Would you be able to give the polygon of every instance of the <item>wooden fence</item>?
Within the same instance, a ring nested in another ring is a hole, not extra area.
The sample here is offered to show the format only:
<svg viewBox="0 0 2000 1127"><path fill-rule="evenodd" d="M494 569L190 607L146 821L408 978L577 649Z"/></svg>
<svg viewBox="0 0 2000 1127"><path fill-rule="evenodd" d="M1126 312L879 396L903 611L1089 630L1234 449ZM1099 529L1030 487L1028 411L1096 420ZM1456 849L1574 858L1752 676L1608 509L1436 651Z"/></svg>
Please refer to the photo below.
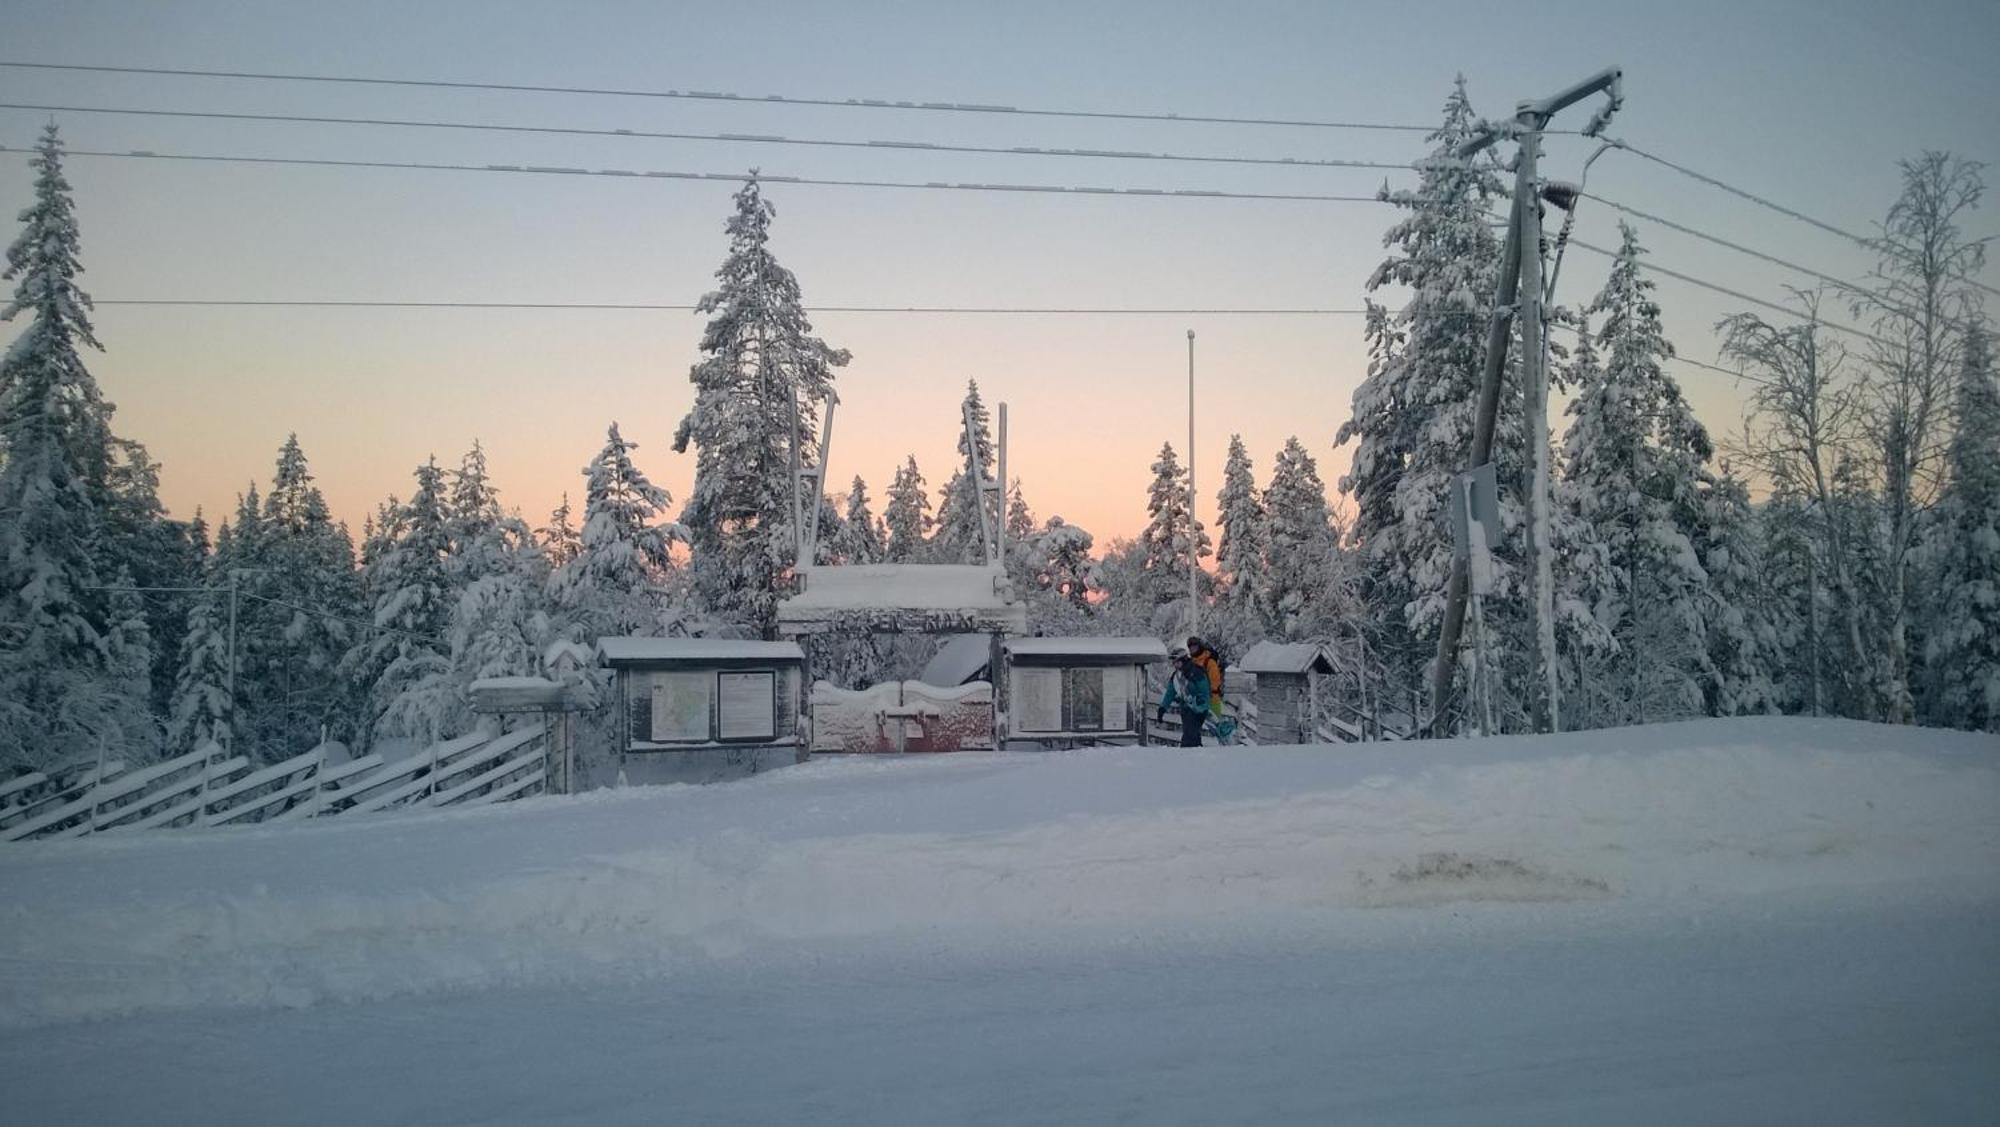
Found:
<svg viewBox="0 0 2000 1127"><path fill-rule="evenodd" d="M92 833L173 827L235 825L375 812L383 809L480 805L538 793L547 788L549 744L544 728L535 725L508 732L485 731L435 744L409 756L386 762L375 753L352 761L329 762L331 747L326 744L286 761L258 768L213 744L174 759L129 771L123 762L75 761L0 783L0 842L71 837Z"/></svg>

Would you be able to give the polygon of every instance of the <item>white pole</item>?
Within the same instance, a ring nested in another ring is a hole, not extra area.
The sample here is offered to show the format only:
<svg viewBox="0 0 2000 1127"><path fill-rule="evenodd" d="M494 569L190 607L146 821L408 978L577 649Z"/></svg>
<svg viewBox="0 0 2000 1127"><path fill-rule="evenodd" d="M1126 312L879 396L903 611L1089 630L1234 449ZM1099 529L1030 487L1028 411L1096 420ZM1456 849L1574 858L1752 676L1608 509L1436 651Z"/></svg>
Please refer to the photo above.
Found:
<svg viewBox="0 0 2000 1127"><path fill-rule="evenodd" d="M1532 109L1524 109L1518 121L1526 130L1521 134L1517 168L1521 243L1519 296L1523 362L1527 367L1524 400L1532 462L1527 558L1533 586L1538 656L1545 687L1543 715L1547 731L1560 732L1560 701L1554 637L1551 544L1550 536L1551 472L1547 414L1548 377L1545 352L1540 208L1537 193L1537 158L1545 117Z"/></svg>
<svg viewBox="0 0 2000 1127"><path fill-rule="evenodd" d="M1194 329L1187 331L1188 351L1188 440L1187 444L1189 519L1189 589L1188 634L1198 634L1198 542L1196 514L1197 501L1195 467L1195 410Z"/></svg>
<svg viewBox="0 0 2000 1127"><path fill-rule="evenodd" d="M1006 546L1007 526L1010 504L1010 483L1007 470L1008 407L1004 401L998 404L997 427L997 470L1000 488L998 509L999 513L996 535L1000 559L1004 566L1006 560Z"/></svg>

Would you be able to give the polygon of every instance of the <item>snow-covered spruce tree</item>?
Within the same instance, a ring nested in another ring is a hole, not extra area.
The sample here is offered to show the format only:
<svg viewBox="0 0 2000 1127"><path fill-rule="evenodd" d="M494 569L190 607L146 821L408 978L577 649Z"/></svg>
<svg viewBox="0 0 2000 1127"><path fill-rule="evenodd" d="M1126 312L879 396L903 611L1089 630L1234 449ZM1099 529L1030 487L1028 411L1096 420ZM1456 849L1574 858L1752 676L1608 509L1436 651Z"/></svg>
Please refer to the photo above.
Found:
<svg viewBox="0 0 2000 1127"><path fill-rule="evenodd" d="M1556 626L1565 727L1574 730L1614 725L1628 711L1626 695L1614 674L1614 664L1621 655L1607 623L1617 621L1618 604L1605 601L1621 589L1607 549L1594 527L1579 516L1578 488L1569 481L1559 463L1554 488L1551 535L1554 560ZM1579 395L1602 384L1603 376L1587 318L1577 313L1569 316L1579 338L1552 373L1554 383Z"/></svg>
<svg viewBox="0 0 2000 1127"><path fill-rule="evenodd" d="M144 593L135 590L131 574L121 569L114 578L114 590L110 593L107 640L107 668L112 700L116 702L118 730L148 749L158 748L164 730L151 706L151 681L155 648L148 624Z"/></svg>
<svg viewBox="0 0 2000 1127"><path fill-rule="evenodd" d="M1221 590L1217 608L1249 622L1261 622L1267 618L1262 598L1269 584L1265 573L1269 537L1266 507L1255 481L1252 463L1240 434L1232 434L1224 468L1222 485L1217 495L1219 519L1219 541L1217 557L1217 577Z"/></svg>
<svg viewBox="0 0 2000 1127"><path fill-rule="evenodd" d="M1026 500L1019 476L1011 480L1006 491L1006 511L1004 525L1003 563L1018 592L1025 595L1034 585L1034 568L1035 552L1032 541L1039 530L1039 526Z"/></svg>
<svg viewBox="0 0 2000 1127"><path fill-rule="evenodd" d="M1189 620L1187 601L1190 568L1196 559L1208 556L1212 550L1208 533L1190 511L1187 473L1179 462L1171 443L1165 443L1151 468L1155 476L1148 489L1148 523L1138 539L1143 552L1144 598L1151 604L1153 631L1165 636L1184 628ZM1205 585L1206 572L1196 580Z"/></svg>
<svg viewBox="0 0 2000 1127"><path fill-rule="evenodd" d="M1811 503L1794 485L1779 486L1754 512L1761 567L1759 615L1769 625L1775 648L1772 675L1779 712L1816 716L1826 714L1831 696L1827 625L1836 620L1826 576L1820 520Z"/></svg>
<svg viewBox="0 0 2000 1127"><path fill-rule="evenodd" d="M211 584L211 590L192 604L180 647L179 668L168 724L167 738L169 754L185 753L211 741L227 748L234 746L229 695L226 593Z"/></svg>
<svg viewBox="0 0 2000 1127"><path fill-rule="evenodd" d="M1927 639L1927 666L1932 672L1926 721L1973 730L2000 731L2000 455L2000 386L1996 386L1990 339L1982 329L1968 332L1963 350L1957 393L1957 429L1945 460L1949 476L1934 537L1937 568L1938 611Z"/></svg>
<svg viewBox="0 0 2000 1127"><path fill-rule="evenodd" d="M932 551L936 563L977 564L985 562L981 529L982 507L989 532L998 530L995 521L1002 516L993 496L982 497L968 476L968 461L976 454L980 477L991 481L996 457L991 436L989 411L980 396L976 381L968 381L967 392L961 407L955 469L940 493ZM962 419L967 412L973 417L973 447L969 447Z"/></svg>
<svg viewBox="0 0 2000 1127"><path fill-rule="evenodd" d="M453 600L447 636L450 650L442 667L432 667L392 703L390 713L411 716L411 727L423 726L443 737L469 731L479 719L470 709L472 684L483 678L539 675L542 652L554 640L545 592L548 571L538 550L524 540L511 540L511 559L469 581Z"/></svg>
<svg viewBox="0 0 2000 1127"><path fill-rule="evenodd" d="M661 518L672 501L666 490L652 483L631 459L637 444L625 441L615 422L608 428L605 446L583 471L587 480L585 515L579 553L551 576L548 586L573 640L588 642L606 636L660 634L665 606L664 592L673 564L669 549L681 530Z"/></svg>
<svg viewBox="0 0 2000 1127"><path fill-rule="evenodd" d="M415 470L416 491L398 513L399 534L371 568L370 584L373 588L372 629L363 632L344 663L365 702L366 722L358 733L364 741L377 736L407 736L429 741L438 738L441 718L412 707L408 701L391 712L405 691L446 668L452 587L447 572L450 536L444 475L432 458Z"/></svg>
<svg viewBox="0 0 2000 1127"><path fill-rule="evenodd" d="M848 564L867 564L880 562L885 554L881 527L871 512L866 483L858 474L853 480L846 498L843 517L838 527L839 536L833 541L833 553L840 562Z"/></svg>
<svg viewBox="0 0 2000 1127"><path fill-rule="evenodd" d="M1577 388L1564 441L1564 499L1572 515L1604 547L1605 572L1577 577L1576 598L1605 617L1599 620L1617 641L1619 657L1607 672L1615 688L1607 695L1626 700L1626 713L1602 718L1609 722L1641 723L1700 715L1705 709L1708 657L1706 629L1713 603L1696 541L1702 537L1712 444L1663 364L1674 352L1663 331L1651 280L1640 273L1637 233L1624 225L1622 245L1608 282L1588 310L1605 317L1593 343L1603 359L1594 381Z"/></svg>
<svg viewBox="0 0 2000 1127"><path fill-rule="evenodd" d="M1020 537L1009 537L1009 574L1027 607L1031 633L1050 635L1087 635L1101 632L1102 624L1091 597L1100 592L1097 564L1091 556L1092 534L1057 517Z"/></svg>
<svg viewBox="0 0 2000 1127"><path fill-rule="evenodd" d="M1339 486L1355 500L1354 538L1361 574L1361 597L1370 610L1373 648L1391 665L1392 674L1412 687L1423 683L1443 613L1453 554L1447 512L1449 483L1465 466L1474 427L1479 382L1501 249L1499 237L1489 226L1489 213L1507 194L1489 159L1461 160L1453 154L1478 124L1460 78L1446 102L1443 123L1429 137L1434 149L1422 165L1417 189L1381 192L1382 198L1407 212L1383 237L1392 254L1368 278L1367 289L1404 288L1409 301L1395 314L1370 301L1366 332L1370 356L1368 374L1353 396L1352 417L1338 429L1336 444L1355 443L1352 464ZM1521 526L1525 452L1520 413L1504 411L1494 448L1500 471L1503 544L1496 545L1502 596L1487 601L1489 625L1499 627L1507 609L1502 602L1515 584L1510 544ZM1518 393L1503 397L1503 406L1518 402Z"/></svg>
<svg viewBox="0 0 2000 1127"><path fill-rule="evenodd" d="M359 637L356 622L363 610L352 542L344 526L334 522L295 434L280 448L270 490L254 512L255 488L244 499L231 549L211 580L226 589L233 574L239 588L237 711L232 717L238 750L274 762L317 745L323 732L342 739L351 734L355 698L337 672Z"/></svg>
<svg viewBox="0 0 2000 1127"><path fill-rule="evenodd" d="M580 535L572 520L572 506L566 490L559 505L552 511L547 524L536 531L535 536L552 568L561 568L581 552Z"/></svg>
<svg viewBox="0 0 2000 1127"><path fill-rule="evenodd" d="M1281 638L1298 639L1320 635L1320 615L1333 604L1337 548L1337 538L1317 465L1295 435L1289 438L1277 457L1270 485L1263 496L1268 510L1268 536L1266 584L1261 602L1268 610L1273 630Z"/></svg>
<svg viewBox="0 0 2000 1127"><path fill-rule="evenodd" d="M70 191L61 171L62 145L52 124L30 163L35 172L35 201L21 213L22 231L8 249L4 278L17 284L0 320L31 317L0 363L0 566L0 762L34 768L105 749L142 760L151 753L146 732L129 730L118 721L129 713L131 685L117 668L110 600L101 587L117 575L99 567L111 550L103 508L110 463L109 406L79 355L79 347L98 347L88 316L90 300L77 285L79 237Z"/></svg>
<svg viewBox="0 0 2000 1127"><path fill-rule="evenodd" d="M1695 542L1708 579L1707 667L1703 687L1709 716L1769 714L1779 711L1778 682L1782 660L1774 627L1768 616L1767 576L1760 537L1746 486L1725 463L1703 497L1704 507Z"/></svg>
<svg viewBox="0 0 2000 1127"><path fill-rule="evenodd" d="M897 563L922 562L928 555L927 539L933 522L924 479L912 454L896 472L892 481L884 514L886 537L884 552L886 561Z"/></svg>
<svg viewBox="0 0 2000 1127"><path fill-rule="evenodd" d="M183 588L196 584L206 548L206 530L202 530L199 548L191 524L170 519L158 497L159 467L142 444L113 436L102 503L106 535L105 554L99 562L100 573L125 572L134 586L157 588ZM142 605L154 656L149 681L153 712L164 717L169 707L176 675L179 643L192 597L187 591L149 591Z"/></svg>
<svg viewBox="0 0 2000 1127"><path fill-rule="evenodd" d="M450 474L449 518L453 528L454 538L461 543L479 536L497 525L502 515L497 489L493 486L482 443L476 438L471 448L463 455L459 468Z"/></svg>
<svg viewBox="0 0 2000 1127"><path fill-rule="evenodd" d="M694 586L710 612L765 633L774 626L778 584L795 562L793 450L802 469L816 457L815 433L821 408L834 400L833 374L851 358L812 335L797 279L774 259L768 248L770 221L775 213L753 173L735 197L736 211L727 224L731 250L717 273L720 287L702 297L697 310L712 315L701 341L702 358L690 372L697 390L693 407L675 432L674 450L697 447L696 482L681 521L690 534Z"/></svg>
<svg viewBox="0 0 2000 1127"><path fill-rule="evenodd" d="M546 592L550 569L533 532L517 517L503 513L491 481L482 447L476 442L453 477L447 517L451 546L445 562L450 588L446 660L429 665L415 680L403 687L388 713L399 727L450 736L470 729L479 719L470 711L471 685L482 678L540 674L540 654L553 639Z"/></svg>
<svg viewBox="0 0 2000 1127"><path fill-rule="evenodd" d="M1051 516L1045 525L1027 538L1034 562L1034 588L1066 604L1073 618L1087 618L1091 613L1091 596L1100 589L1099 570L1092 554L1094 538L1088 530L1066 522L1059 516Z"/></svg>

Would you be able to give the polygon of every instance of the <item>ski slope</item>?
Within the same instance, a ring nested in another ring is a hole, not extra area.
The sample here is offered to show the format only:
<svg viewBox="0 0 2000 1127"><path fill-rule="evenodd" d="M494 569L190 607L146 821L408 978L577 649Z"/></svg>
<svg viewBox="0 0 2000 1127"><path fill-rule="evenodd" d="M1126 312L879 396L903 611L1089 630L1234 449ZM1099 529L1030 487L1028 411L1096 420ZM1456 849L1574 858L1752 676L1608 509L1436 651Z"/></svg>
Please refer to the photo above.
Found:
<svg viewBox="0 0 2000 1127"><path fill-rule="evenodd" d="M2000 1088L2000 739L1838 722L1758 719L1440 744L958 755L921 759L823 759L732 784L649 788L304 826L122 835L0 849L0 1064L22 1121L445 1122L1800 1122L1977 1121Z"/></svg>

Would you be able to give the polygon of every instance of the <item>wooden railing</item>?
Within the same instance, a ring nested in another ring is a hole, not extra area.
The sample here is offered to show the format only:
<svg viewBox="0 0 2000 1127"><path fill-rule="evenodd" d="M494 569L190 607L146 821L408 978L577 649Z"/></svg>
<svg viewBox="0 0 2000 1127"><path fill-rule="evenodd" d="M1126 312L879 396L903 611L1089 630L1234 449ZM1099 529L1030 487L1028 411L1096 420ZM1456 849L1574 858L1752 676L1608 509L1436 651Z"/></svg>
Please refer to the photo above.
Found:
<svg viewBox="0 0 2000 1127"><path fill-rule="evenodd" d="M244 757L231 757L215 744L164 762L128 771L123 763L72 762L0 783L0 841L63 838L99 832L177 827L235 825L375 812L383 809L480 805L538 793L547 787L548 741L541 726L531 726L504 733L485 731L439 743L391 763L373 754L349 762L329 763L333 745L324 745L280 763L253 769Z"/></svg>

